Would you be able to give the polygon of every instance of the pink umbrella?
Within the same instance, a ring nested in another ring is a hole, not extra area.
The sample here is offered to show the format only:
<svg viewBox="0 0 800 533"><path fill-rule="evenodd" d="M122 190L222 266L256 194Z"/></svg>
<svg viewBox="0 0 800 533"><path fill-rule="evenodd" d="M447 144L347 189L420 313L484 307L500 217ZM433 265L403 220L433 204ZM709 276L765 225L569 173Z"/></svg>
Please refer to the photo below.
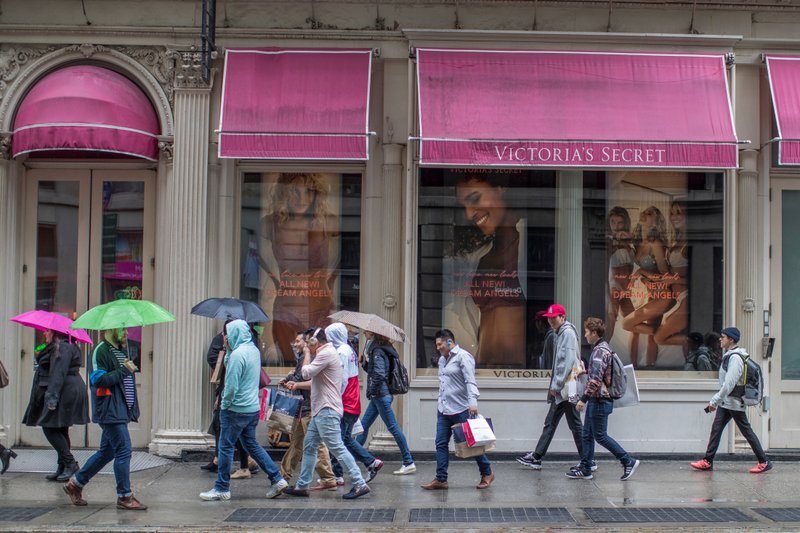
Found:
<svg viewBox="0 0 800 533"><path fill-rule="evenodd" d="M42 310L33 310L10 318L11 321L42 331L49 329L55 331L65 334L78 341L89 344L93 344L92 340L84 330L80 329L74 330L70 328L73 321L62 315L55 313Z"/></svg>

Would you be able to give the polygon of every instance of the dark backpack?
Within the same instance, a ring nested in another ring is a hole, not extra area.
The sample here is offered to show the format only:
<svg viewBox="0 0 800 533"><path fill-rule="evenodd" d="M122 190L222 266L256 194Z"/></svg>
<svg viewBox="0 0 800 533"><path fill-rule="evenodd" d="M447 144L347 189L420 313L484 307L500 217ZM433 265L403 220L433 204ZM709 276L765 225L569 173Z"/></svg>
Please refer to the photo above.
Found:
<svg viewBox="0 0 800 533"><path fill-rule="evenodd" d="M763 396L763 377L761 367L749 357L737 351L732 353L723 360L722 366L725 371L727 371L729 359L734 354L739 356L743 362L743 373L737 384L728 396L741 399L745 406L753 406L761 403Z"/></svg>
<svg viewBox="0 0 800 533"><path fill-rule="evenodd" d="M612 369L611 376L611 382L606 384L609 395L610 398L614 400L622 398L626 392L627 384L627 376L625 372L623 364L617 353L609 349L611 356L611 365Z"/></svg>
<svg viewBox="0 0 800 533"><path fill-rule="evenodd" d="M390 395L399 395L406 394L409 389L409 379L407 369L400 360L397 352L393 349L388 349L384 348L383 351L388 361L389 365L387 384Z"/></svg>

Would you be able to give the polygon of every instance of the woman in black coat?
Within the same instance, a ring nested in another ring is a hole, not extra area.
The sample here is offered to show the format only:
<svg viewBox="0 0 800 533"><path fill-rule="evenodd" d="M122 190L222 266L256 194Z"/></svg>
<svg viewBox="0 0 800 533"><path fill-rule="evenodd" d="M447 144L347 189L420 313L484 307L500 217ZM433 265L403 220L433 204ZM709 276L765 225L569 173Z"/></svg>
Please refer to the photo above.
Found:
<svg viewBox="0 0 800 533"><path fill-rule="evenodd" d="M80 468L70 451L69 427L75 424L85 424L89 422L86 384L80 375L82 355L75 345L67 342L67 336L59 332L44 330L46 346L36 357L37 367L34 375L29 404L22 422L29 426L41 426L45 436L58 454L58 466L55 472L46 476L47 480L65 482Z"/></svg>

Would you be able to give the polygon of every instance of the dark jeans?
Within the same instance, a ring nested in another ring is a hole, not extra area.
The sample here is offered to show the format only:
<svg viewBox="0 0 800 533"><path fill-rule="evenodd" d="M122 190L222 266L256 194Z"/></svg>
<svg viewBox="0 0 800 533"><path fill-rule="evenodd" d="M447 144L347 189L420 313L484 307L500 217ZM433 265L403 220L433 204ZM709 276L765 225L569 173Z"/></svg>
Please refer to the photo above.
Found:
<svg viewBox="0 0 800 533"><path fill-rule="evenodd" d="M601 401L591 398L586 405L586 415L583 427L583 451L581 463L586 471L595 459L595 441L609 451L626 467L633 461L629 454L612 438L607 434L608 416L613 412L613 401L607 400Z"/></svg>
<svg viewBox="0 0 800 533"><path fill-rule="evenodd" d="M215 456L218 456L219 447L220 425L220 408L213 411L211 428L215 439ZM240 469L249 469L249 457L240 439L236 441L235 448L239 461Z"/></svg>
<svg viewBox="0 0 800 533"><path fill-rule="evenodd" d="M74 476L74 480L79 487L83 487L104 467L113 460L113 466L116 482L116 489L118 497L126 497L132 494L130 483L130 461L132 454L131 442L127 423L118 423L116 424L99 424L102 430L100 448L89 458L81 469Z"/></svg>
<svg viewBox="0 0 800 533"><path fill-rule="evenodd" d="M716 411L716 415L712 424L710 436L705 458L709 463L713 463L714 458L718 448L723 430L732 418L751 447L757 458L759 463L764 463L768 461L767 456L764 451L758 438L755 434L744 411L737 411L719 407Z"/></svg>
<svg viewBox="0 0 800 533"><path fill-rule="evenodd" d="M452 434L452 426L463 422L467 420L469 416L469 412L465 411L460 413L451 415L447 415L437 412L437 424L435 444L436 444L436 459L437 463L436 478L440 481L447 481L448 477L449 455L449 444ZM492 473L490 462L486 454L475 457L481 475L486 476Z"/></svg>
<svg viewBox="0 0 800 533"><path fill-rule="evenodd" d="M540 459L545 456L553 438L562 417L566 414L566 420L573 437L580 458L583 454L582 439L582 427L580 415L574 405L567 400L556 404L555 400L550 404L550 408L545 419L543 430L535 449L534 454L536 458Z"/></svg>
<svg viewBox="0 0 800 533"><path fill-rule="evenodd" d="M42 427L44 435L48 441L58 454L58 464L66 466L72 465L75 461L74 457L71 453L71 445L68 427L53 428L49 427Z"/></svg>
<svg viewBox="0 0 800 533"><path fill-rule="evenodd" d="M406 439L397 422L391 406L393 399L391 395L372 398L362 418L362 425L364 429L364 433L355 438L359 444L364 445L371 426L379 415L386 426L390 434L392 434L401 452L402 456L403 465L408 466L414 462Z"/></svg>
<svg viewBox="0 0 800 533"><path fill-rule="evenodd" d="M220 410L220 425L221 429L219 442L218 465L218 477L214 487L219 491L226 492L230 489L230 470L233 457L233 450L236 440L241 439L245 449L267 475L273 484L283 478L274 462L264 448L258 444L255 434L259 418L259 412L247 413L240 413L228 410Z"/></svg>
<svg viewBox="0 0 800 533"><path fill-rule="evenodd" d="M342 440L347 450L349 451L356 461L360 462L368 467L374 462L375 457L351 436L354 425L358 419L358 415L345 412L342 417L341 424ZM343 469L335 457L331 457L332 467L335 477L341 477L344 475Z"/></svg>

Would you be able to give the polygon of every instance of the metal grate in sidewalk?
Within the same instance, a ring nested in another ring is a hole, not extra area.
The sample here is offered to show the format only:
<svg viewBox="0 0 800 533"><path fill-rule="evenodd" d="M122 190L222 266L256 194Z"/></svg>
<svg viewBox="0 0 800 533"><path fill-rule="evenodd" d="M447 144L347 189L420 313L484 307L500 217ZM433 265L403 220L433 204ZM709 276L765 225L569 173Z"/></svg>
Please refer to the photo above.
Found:
<svg viewBox="0 0 800 533"><path fill-rule="evenodd" d="M54 507L4 507L0 506L0 522L24 522L32 520L49 512L55 509Z"/></svg>
<svg viewBox="0 0 800 533"><path fill-rule="evenodd" d="M780 522L796 522L800 521L800 508L755 508L753 511L773 521Z"/></svg>
<svg viewBox="0 0 800 533"><path fill-rule="evenodd" d="M291 508L239 508L226 518L224 522L277 522L290 524L295 523L382 523L394 521L395 509L341 509L301 508L295 507Z"/></svg>
<svg viewBox="0 0 800 533"><path fill-rule="evenodd" d="M55 471L57 460L57 453L51 449L37 449L20 447L15 449L19 457L11 461L8 472L49 473ZM134 472L170 464L171 460L140 451L133 451L129 471ZM95 449L73 449L72 452L78 463L82 465L95 453ZM99 473L103 474L113 474L113 462L105 466Z"/></svg>
<svg viewBox="0 0 800 533"><path fill-rule="evenodd" d="M409 517L409 523L513 523L524 522L533 523L574 522L572 515L564 508L473 508L415 508L410 510Z"/></svg>
<svg viewBox="0 0 800 533"><path fill-rule="evenodd" d="M735 508L672 508L584 508L583 510L589 519L596 523L674 523L711 522L754 522L754 519Z"/></svg>

